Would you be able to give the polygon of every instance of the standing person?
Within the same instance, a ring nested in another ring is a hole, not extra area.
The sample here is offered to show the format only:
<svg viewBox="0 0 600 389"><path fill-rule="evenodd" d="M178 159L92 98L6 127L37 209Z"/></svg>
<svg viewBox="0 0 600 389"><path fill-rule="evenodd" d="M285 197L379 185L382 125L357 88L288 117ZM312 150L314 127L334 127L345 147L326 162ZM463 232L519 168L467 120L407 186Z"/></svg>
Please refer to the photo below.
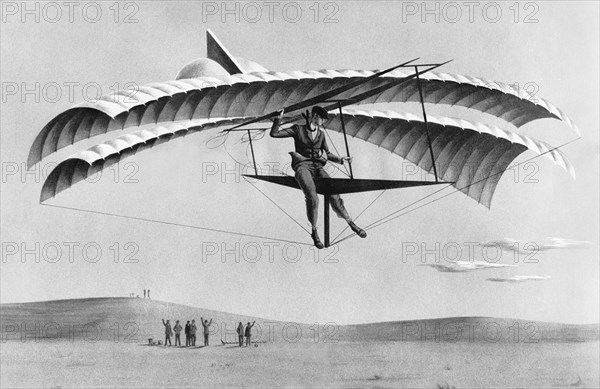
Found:
<svg viewBox="0 0 600 389"><path fill-rule="evenodd" d="M190 326L190 346L196 346L196 337L197 327L195 323L195 320L192 320L192 322Z"/></svg>
<svg viewBox="0 0 600 389"><path fill-rule="evenodd" d="M251 342L251 328L254 326L255 322L255 320L252 324L249 322L247 323L245 331L246 343L246 347L250 346Z"/></svg>
<svg viewBox="0 0 600 389"><path fill-rule="evenodd" d="M147 293L148 299L150 299L150 291L148 288Z"/></svg>
<svg viewBox="0 0 600 389"><path fill-rule="evenodd" d="M162 319L163 324L165 327L165 346L167 346L167 341L169 345L172 345L171 342L172 329L169 320L166 320Z"/></svg>
<svg viewBox="0 0 600 389"><path fill-rule="evenodd" d="M185 326L185 331L186 347L189 346L190 346L190 321L187 321L186 325Z"/></svg>
<svg viewBox="0 0 600 389"><path fill-rule="evenodd" d="M209 345L209 328L212 322L212 318L210 321L210 323L208 320L204 320L201 316L201 321L203 326L204 344L205 347Z"/></svg>
<svg viewBox="0 0 600 389"><path fill-rule="evenodd" d="M280 130L279 126L285 110L281 110L279 115L274 121L269 135L274 138L280 138L293 137L295 146L295 152L291 152L292 160L292 168L295 172L295 177L305 196L307 216L312 228L311 236L315 246L319 249L325 248L317 233L318 207L319 200L315 184L315 178L330 178L324 169L324 167L328 160L343 165L345 161L351 164L351 157L341 157L334 154L329 151L323 130L323 124L328 117L327 111L319 106L314 106L310 115L306 120L306 125L293 125L292 127ZM367 236L366 232L355 224L349 215L340 196L336 194L330 196L332 208L337 215L345 220L353 231L363 239Z"/></svg>
<svg viewBox="0 0 600 389"><path fill-rule="evenodd" d="M241 347L243 346L244 334L244 327L241 321L239 324L237 328L238 339L239 343L239 347Z"/></svg>
<svg viewBox="0 0 600 389"><path fill-rule="evenodd" d="M144 298L146 298L146 289L144 289L143 292Z"/></svg>
<svg viewBox="0 0 600 389"><path fill-rule="evenodd" d="M176 320L176 323L173 329L175 333L175 346L179 345L181 348L180 334L182 327L178 320Z"/></svg>

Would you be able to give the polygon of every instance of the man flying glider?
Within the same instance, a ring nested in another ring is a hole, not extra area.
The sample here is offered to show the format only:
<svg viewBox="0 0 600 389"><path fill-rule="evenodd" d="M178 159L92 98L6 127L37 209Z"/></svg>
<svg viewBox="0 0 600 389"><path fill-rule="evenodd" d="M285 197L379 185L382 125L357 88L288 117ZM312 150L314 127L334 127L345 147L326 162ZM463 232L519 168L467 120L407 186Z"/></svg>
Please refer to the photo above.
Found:
<svg viewBox="0 0 600 389"><path fill-rule="evenodd" d="M319 201L314 178L330 178L323 168L328 160L343 165L345 161L351 163L351 157L341 157L334 154L329 151L323 130L323 124L328 117L327 111L319 106L314 106L308 119L306 125L293 125L292 127L280 130L279 126L284 114L284 110L279 111L279 115L274 121L269 135L274 138L283 138L290 137L294 138L295 152L290 152L292 159L292 167L295 172L295 177L305 196L308 219L312 227L311 236L317 248L321 250L324 246L319 237L317 231L318 205ZM339 195L331 195L331 207L338 216L346 221L351 229L363 239L368 235L353 222L345 208L343 201Z"/></svg>

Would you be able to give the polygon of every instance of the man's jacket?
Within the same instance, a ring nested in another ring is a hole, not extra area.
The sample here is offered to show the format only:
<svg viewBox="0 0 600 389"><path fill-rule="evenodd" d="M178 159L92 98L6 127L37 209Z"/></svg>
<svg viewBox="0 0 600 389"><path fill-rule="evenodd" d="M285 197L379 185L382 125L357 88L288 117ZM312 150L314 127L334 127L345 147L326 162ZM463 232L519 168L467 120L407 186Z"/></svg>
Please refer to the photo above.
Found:
<svg viewBox="0 0 600 389"><path fill-rule="evenodd" d="M165 327L165 333L166 335L170 335L172 334L172 330L171 325L169 322L165 322L163 319L163 323Z"/></svg>
<svg viewBox="0 0 600 389"><path fill-rule="evenodd" d="M279 119L276 118L271 129L270 136L276 138L285 138L290 137L294 138L295 152L291 152L292 160L292 168L295 168L300 162L311 161L324 165L328 160L337 163L341 163L342 159L329 151L324 132L318 129L313 139L311 138L309 129L307 125L299 125L297 124L283 130L279 130Z"/></svg>
<svg viewBox="0 0 600 389"><path fill-rule="evenodd" d="M211 320L208 324L202 323L203 327L203 333L206 335L210 334L209 333L209 328L212 322L212 318Z"/></svg>

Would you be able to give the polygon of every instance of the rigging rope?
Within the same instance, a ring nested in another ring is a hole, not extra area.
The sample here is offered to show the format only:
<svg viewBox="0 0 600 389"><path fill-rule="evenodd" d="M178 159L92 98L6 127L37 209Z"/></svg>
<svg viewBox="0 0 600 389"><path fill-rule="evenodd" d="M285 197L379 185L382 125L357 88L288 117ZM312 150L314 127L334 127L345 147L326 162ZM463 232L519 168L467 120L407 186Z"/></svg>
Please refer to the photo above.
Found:
<svg viewBox="0 0 600 389"><path fill-rule="evenodd" d="M392 216L397 214L417 203L418 203L452 186L450 185L438 190L415 201L410 204L399 209L370 224L363 229L368 231L407 214L417 210L425 206L436 202L444 198L457 193L460 193L460 191L487 179L502 174L507 171L515 168L523 164L566 146L582 138L578 137L551 149L519 163L509 167L499 172L487 176L481 179L471 183L454 191L409 210L396 216L392 217ZM339 240L332 242L331 246L342 242L355 236L354 234L350 234Z"/></svg>
<svg viewBox="0 0 600 389"><path fill-rule="evenodd" d="M303 227L301 223L299 222L287 212L258 187L247 178L249 177L243 177L246 182L247 182L255 189L265 197L280 210L293 221L308 234L310 235L310 233L307 229ZM244 166L232 156L230 152L225 148L226 152L232 160L241 166ZM247 154L247 149L246 152Z"/></svg>
<svg viewBox="0 0 600 389"><path fill-rule="evenodd" d="M40 205L51 207L76 211L80 212L104 215L133 220L143 221L148 222L166 225L195 229L214 232L261 239L266 240L271 240L308 246L312 246L312 244L284 239L280 238L257 235L244 233L233 231L210 228L187 224L166 221L141 217L117 214L108 212L91 210L87 209L71 207L43 203Z"/></svg>
<svg viewBox="0 0 600 389"><path fill-rule="evenodd" d="M181 227L221 233L246 237L257 238L267 240L271 240L308 246L312 246L312 244L286 239L238 232L229 230L217 229L193 225L148 218L133 216L119 214L101 211L50 204L43 203L40 205L51 207L87 213L96 214L134 220ZM226 148L226 143L229 133L220 133L206 140L206 146L210 149L214 149L223 146L228 155L237 163L244 166L229 153ZM305 231L309 234L308 230L306 229L267 195L253 184L245 176L244 179L274 204L285 214L289 217Z"/></svg>
<svg viewBox="0 0 600 389"><path fill-rule="evenodd" d="M255 189L265 197L280 210L289 218L303 230L309 235L311 234L305 227L292 216L287 212L265 193L261 190L253 183L246 177L243 178L247 182ZM228 156L236 163L241 166L245 166L243 164L234 158L232 154L228 151L225 142L223 146ZM246 148L246 157L248 157L248 153L249 145ZM254 172L257 174L259 172Z"/></svg>
<svg viewBox="0 0 600 389"><path fill-rule="evenodd" d="M335 144L327 131L323 128L323 130L322 130L326 135L333 147L335 152L336 152L336 155L341 156L335 145ZM345 172L344 172L336 166L332 164L332 166L336 167L338 170L347 176L350 177L348 170L345 165L341 165L344 166Z"/></svg>
<svg viewBox="0 0 600 389"><path fill-rule="evenodd" d="M353 220L354 221L358 220L362 214L370 208L387 190L388 189L384 189L381 193L364 208ZM335 242L337 238L343 234L349 227L347 224L346 226L331 240Z"/></svg>

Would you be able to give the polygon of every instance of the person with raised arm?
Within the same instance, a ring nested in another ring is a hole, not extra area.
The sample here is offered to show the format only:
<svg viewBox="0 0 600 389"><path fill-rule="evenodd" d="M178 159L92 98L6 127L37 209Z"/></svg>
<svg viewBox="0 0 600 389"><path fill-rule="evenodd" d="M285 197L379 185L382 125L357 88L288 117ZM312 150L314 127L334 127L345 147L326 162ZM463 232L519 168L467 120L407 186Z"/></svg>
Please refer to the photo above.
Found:
<svg viewBox="0 0 600 389"><path fill-rule="evenodd" d="M205 347L209 345L209 328L212 323L212 319L210 319L210 323L208 320L204 320L201 316L201 321L203 326L204 344Z"/></svg>
<svg viewBox="0 0 600 389"><path fill-rule="evenodd" d="M171 340L172 330L171 325L169 320L166 320L162 319L163 324L165 328L165 346L167 346L167 341L169 345L173 345L171 344Z"/></svg>
<svg viewBox="0 0 600 389"><path fill-rule="evenodd" d="M255 320L252 324L249 322L247 323L245 331L246 343L246 345L247 347L251 345L251 330L254 325L255 325Z"/></svg>
<svg viewBox="0 0 600 389"><path fill-rule="evenodd" d="M295 173L295 177L305 196L307 216L312 228L311 236L316 247L321 250L324 246L320 239L317 231L318 209L319 200L314 178L330 178L324 168L325 164L329 161L340 164L351 163L352 157L340 157L330 152L325 137L323 125L328 118L327 110L319 106L313 106L310 116L307 112L305 125L296 124L288 128L280 129L280 123L284 114L284 110L279 111L279 115L274 121L269 135L274 138L285 138L290 137L294 139L295 151L290 153L292 158L292 168ZM332 208L337 215L345 220L353 231L363 239L367 236L366 232L355 224L345 208L342 198L338 194L330 195Z"/></svg>

